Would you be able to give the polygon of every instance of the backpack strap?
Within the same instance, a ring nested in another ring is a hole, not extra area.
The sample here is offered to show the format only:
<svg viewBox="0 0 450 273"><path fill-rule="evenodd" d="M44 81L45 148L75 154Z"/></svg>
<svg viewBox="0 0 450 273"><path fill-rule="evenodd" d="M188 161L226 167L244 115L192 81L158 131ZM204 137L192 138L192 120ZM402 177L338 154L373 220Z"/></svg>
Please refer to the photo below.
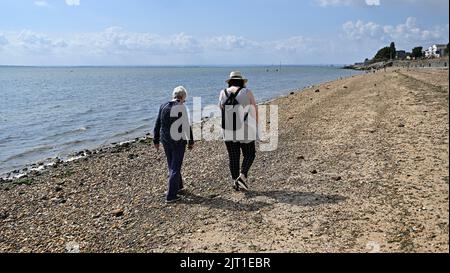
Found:
<svg viewBox="0 0 450 273"><path fill-rule="evenodd" d="M245 88L241 87L240 87L236 93L234 93L234 97L237 97L241 91L241 90Z"/></svg>
<svg viewBox="0 0 450 273"><path fill-rule="evenodd" d="M235 97L237 97L242 89L243 89L245 88L241 87L234 93L229 94L227 90L228 89L225 89L223 90L226 97L228 98L233 95Z"/></svg>
<svg viewBox="0 0 450 273"><path fill-rule="evenodd" d="M236 98L239 94L240 92L243 88L241 86L241 89L240 87L236 93L231 93L230 95L226 89L224 91L227 98L227 99L223 105L227 105L231 100Z"/></svg>

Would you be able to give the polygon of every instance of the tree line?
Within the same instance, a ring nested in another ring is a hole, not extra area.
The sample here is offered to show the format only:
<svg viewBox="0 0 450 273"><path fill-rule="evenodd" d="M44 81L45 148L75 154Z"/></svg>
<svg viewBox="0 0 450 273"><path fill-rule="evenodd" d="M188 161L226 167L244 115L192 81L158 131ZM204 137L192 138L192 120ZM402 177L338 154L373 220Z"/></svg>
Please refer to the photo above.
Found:
<svg viewBox="0 0 450 273"><path fill-rule="evenodd" d="M374 62L378 62L383 61L392 60L396 58L397 52L396 47L394 42L393 42L388 46L380 49L376 54L372 60ZM414 48L413 48L410 56L414 59L418 59L424 57L425 57L423 53L423 47L419 46ZM445 51L448 56L449 52L449 44L447 44L447 49L446 47Z"/></svg>

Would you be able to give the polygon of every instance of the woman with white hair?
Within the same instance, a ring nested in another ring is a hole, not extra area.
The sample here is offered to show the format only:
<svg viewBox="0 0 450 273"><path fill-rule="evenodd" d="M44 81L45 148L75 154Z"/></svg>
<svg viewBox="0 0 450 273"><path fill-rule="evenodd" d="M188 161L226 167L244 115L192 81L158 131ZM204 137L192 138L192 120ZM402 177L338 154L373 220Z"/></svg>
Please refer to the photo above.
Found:
<svg viewBox="0 0 450 273"><path fill-rule="evenodd" d="M185 153L186 145L190 151L194 147L194 143L192 129L189 122L189 117L187 109L184 104L187 98L187 91L182 85L173 90L173 100L162 105L159 111L154 130L154 137L153 142L156 149L160 150L160 143L162 143L166 154L169 172L168 186L168 190L166 198L166 203L173 203L181 200L180 194L182 194L184 187L181 171Z"/></svg>

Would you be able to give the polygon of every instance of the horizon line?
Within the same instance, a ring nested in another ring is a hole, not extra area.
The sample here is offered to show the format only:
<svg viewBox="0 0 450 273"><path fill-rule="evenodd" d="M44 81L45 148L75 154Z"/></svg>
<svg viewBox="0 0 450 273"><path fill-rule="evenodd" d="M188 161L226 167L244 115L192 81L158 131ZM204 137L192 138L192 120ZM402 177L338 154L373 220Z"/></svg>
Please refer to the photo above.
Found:
<svg viewBox="0 0 450 273"><path fill-rule="evenodd" d="M49 67L49 68L53 67L57 68L58 67L71 67L75 68L86 67L234 67L278 67L307 66L344 66L349 64L335 63L330 63L326 64L324 63L322 64L263 64L195 64L183 65L179 64L167 65L132 65L134 64L126 65L20 65L0 64L0 67L31 67L29 68L38 67Z"/></svg>

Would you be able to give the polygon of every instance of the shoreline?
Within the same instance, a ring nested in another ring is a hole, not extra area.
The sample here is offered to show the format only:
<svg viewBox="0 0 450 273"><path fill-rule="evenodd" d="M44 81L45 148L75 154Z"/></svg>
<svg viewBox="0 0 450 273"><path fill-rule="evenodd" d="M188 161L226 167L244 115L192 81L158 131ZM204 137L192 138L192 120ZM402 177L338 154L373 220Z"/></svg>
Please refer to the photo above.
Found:
<svg viewBox="0 0 450 273"><path fill-rule="evenodd" d="M87 157L100 153L109 151L115 149L119 149L124 146L132 145L136 143L144 143L149 140L152 140L152 136L150 132L145 135L132 139L124 139L123 141L104 144L92 149L84 149L79 151L73 152L62 158L58 157L59 156L39 160L25 165L17 169L10 170L0 174L0 183L9 183L35 175L40 175L41 173L58 166L58 165L70 163L74 161L82 160ZM359 75L352 75L354 76L342 77L334 80L322 82L314 85L293 89L285 92L286 94L279 95L267 100L262 101L257 105L265 105L285 97L322 85L331 83L335 81L354 77ZM202 117L202 122L208 118Z"/></svg>

